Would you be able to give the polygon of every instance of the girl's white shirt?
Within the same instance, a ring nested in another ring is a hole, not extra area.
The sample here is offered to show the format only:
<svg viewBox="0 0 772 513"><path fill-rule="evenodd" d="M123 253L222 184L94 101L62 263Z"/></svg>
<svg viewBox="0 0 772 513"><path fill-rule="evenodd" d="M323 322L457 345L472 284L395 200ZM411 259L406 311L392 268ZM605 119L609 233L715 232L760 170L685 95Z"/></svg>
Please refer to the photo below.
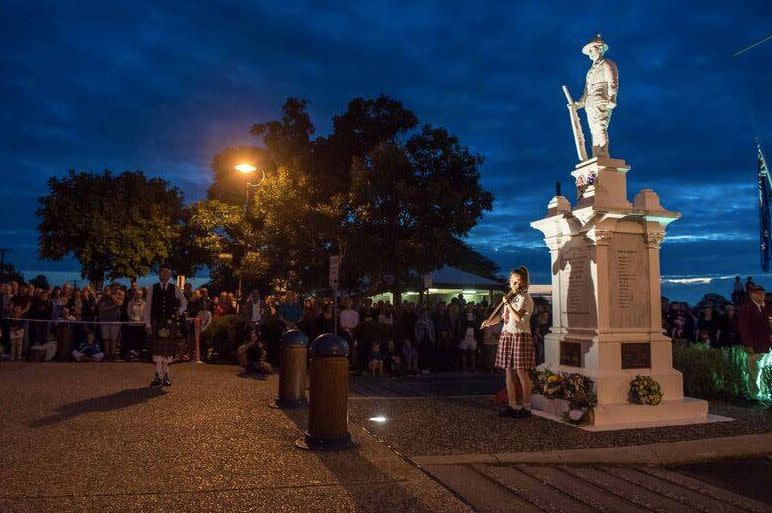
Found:
<svg viewBox="0 0 772 513"><path fill-rule="evenodd" d="M502 330L512 334L521 333L531 334L530 323L531 315L534 310L534 301L528 292L519 292L510 302L512 309L516 311L525 310L524 314L520 320L516 320L516 316L510 311L508 321L504 323Z"/></svg>

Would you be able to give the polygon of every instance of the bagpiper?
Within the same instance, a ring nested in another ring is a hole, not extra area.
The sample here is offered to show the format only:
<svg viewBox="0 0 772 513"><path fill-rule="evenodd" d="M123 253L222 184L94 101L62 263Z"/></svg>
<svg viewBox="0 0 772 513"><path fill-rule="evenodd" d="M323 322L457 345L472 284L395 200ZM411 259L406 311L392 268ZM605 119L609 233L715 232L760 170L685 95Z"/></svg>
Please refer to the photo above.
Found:
<svg viewBox="0 0 772 513"><path fill-rule="evenodd" d="M155 375L150 387L171 386L169 375L169 365L180 353L182 340L180 332L180 317L186 309L187 302L181 290L173 284L169 282L172 275L172 267L164 262L159 268L159 281L148 289L144 318L146 327L150 335L152 359L155 365Z"/></svg>

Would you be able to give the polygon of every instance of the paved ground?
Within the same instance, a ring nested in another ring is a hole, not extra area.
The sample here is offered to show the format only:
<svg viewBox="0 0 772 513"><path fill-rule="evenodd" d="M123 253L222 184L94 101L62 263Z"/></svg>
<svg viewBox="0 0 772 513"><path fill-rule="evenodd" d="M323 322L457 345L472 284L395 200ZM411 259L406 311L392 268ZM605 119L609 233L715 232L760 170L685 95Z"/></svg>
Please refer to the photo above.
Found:
<svg viewBox="0 0 772 513"><path fill-rule="evenodd" d="M710 492L704 502L693 501L694 492L678 486L653 498L647 490L654 486L652 472L672 472L659 467L584 466L576 467L511 464L458 464L425 466L431 477L409 462L410 456L605 446L642 443L665 438L716 436L712 427L692 431L648 430L628 431L621 438L605 433L590 433L539 418L503 423L485 395L497 389L496 377L444 375L403 379L355 377L350 405L351 433L358 447L339 453L311 453L297 450L293 444L307 426L307 410L284 412L267 407L277 391L276 377L263 381L240 377L237 367L174 365L171 391L149 390L150 364L56 364L3 363L0 367L0 508L0 512L119 511L386 511L391 512L534 511L534 505L544 511L633 511L646 505L649 510L685 512L704 503L703 511L768 511L761 503L723 490L727 482L699 467L678 469L669 476ZM716 412L725 415L734 407L741 418L727 434L772 432L768 410L725 405ZM368 419L378 413L390 419L381 425ZM601 475L604 483L591 484Z"/></svg>
<svg viewBox="0 0 772 513"><path fill-rule="evenodd" d="M151 365L120 363L88 364L45 364L3 363L0 372L0 512L57 512L218 511L229 512L252 511L377 511L460 512L469 510L458 498L394 452L356 427L351 432L358 448L342 453L315 454L298 450L292 444L307 427L306 410L287 413L267 407L276 392L276 381L263 382L239 377L234 366L202 366L194 370L191 364L173 366L174 384L169 392L147 389Z"/></svg>
<svg viewBox="0 0 772 513"><path fill-rule="evenodd" d="M503 387L503 379L498 376L459 373L431 375L398 380L388 377L356 377L350 407L352 421L367 428L375 435L406 455L434 455L480 453L495 453L623 446L763 433L772 433L772 410L769 406L741 405L722 402L710 402L710 413L730 417L736 421L697 425L592 433L570 426L534 416L529 419L500 419L489 395ZM373 416L386 416L389 420L383 424L367 421ZM417 436L421 432L432 436Z"/></svg>

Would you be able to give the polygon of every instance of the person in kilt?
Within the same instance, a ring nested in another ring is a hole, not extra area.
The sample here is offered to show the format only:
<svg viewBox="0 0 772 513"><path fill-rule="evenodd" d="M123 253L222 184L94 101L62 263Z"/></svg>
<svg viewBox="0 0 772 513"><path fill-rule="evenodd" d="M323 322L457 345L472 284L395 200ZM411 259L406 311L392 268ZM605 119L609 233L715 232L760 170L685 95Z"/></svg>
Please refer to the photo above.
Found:
<svg viewBox="0 0 772 513"><path fill-rule="evenodd" d="M150 387L171 386L169 375L169 365L179 354L183 340L180 333L180 326L179 317L185 312L187 303L182 291L169 281L172 275L172 267L168 264L162 264L159 269L159 282L148 289L144 316L145 324L150 336L152 358L155 365L155 376Z"/></svg>
<svg viewBox="0 0 772 513"><path fill-rule="evenodd" d="M534 308L534 301L528 292L529 276L526 268L522 266L510 272L509 281L511 291L505 295L501 303L483 324L482 329L502 321L503 323L494 365L505 370L508 405L499 415L503 417L525 418L531 416L530 399L532 388L530 373L536 366L536 352L530 329L530 318Z"/></svg>

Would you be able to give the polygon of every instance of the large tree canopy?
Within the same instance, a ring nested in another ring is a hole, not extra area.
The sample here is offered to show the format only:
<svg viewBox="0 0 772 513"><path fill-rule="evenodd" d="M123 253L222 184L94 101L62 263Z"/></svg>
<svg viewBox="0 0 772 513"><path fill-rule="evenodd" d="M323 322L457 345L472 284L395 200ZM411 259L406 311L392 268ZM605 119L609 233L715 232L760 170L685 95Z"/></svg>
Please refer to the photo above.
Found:
<svg viewBox="0 0 772 513"><path fill-rule="evenodd" d="M50 191L48 195L40 198L37 214L41 219L39 226L39 251L42 258L58 260L71 253L81 264L81 274L91 280L100 281L106 278L136 277L148 274L152 266L170 255L170 249L179 239L184 212L181 192L162 179L154 178L149 179L140 171L128 171L115 175L108 170L100 174L71 171L63 178L50 177L48 184Z"/></svg>
<svg viewBox="0 0 772 513"><path fill-rule="evenodd" d="M474 252L463 240L485 211L491 209L493 197L478 184L481 156L473 153L444 129L420 124L416 115L394 99L383 96L373 99L356 98L349 103L345 112L333 118L333 130L328 136L311 139L314 129L303 100L291 99L286 102L281 120L253 125L252 133L262 139L263 147L251 151L266 173L266 180L251 194L249 208L243 211L241 220L230 219L217 225L221 244L237 244L246 248L240 272L247 274L246 265L259 269L257 278L275 277L291 285L320 286L327 280L327 256L340 253L344 258L340 276L344 286L379 283L398 293L414 276L450 263L473 262L477 271L490 276L496 271L494 264ZM244 202L247 179L233 172L236 156L245 154L245 148L230 148L219 154L212 163L215 174L208 200L196 207L206 212L223 202L235 206ZM231 169L222 169L225 161Z"/></svg>

